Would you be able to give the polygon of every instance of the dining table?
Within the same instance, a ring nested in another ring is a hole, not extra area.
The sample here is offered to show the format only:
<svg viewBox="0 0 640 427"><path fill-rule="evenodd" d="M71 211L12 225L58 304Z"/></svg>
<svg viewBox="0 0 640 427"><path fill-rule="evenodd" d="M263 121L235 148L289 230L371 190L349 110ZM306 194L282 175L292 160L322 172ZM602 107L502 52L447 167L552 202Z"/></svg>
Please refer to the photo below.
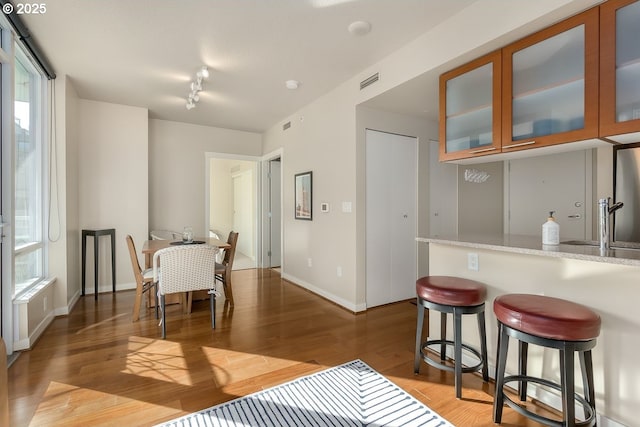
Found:
<svg viewBox="0 0 640 427"><path fill-rule="evenodd" d="M228 249L231 247L229 243L216 238L208 237L204 238L199 236L198 238L194 238L192 243L185 243L181 240L146 240L143 245L142 252L145 258L145 268L148 269L153 267L153 257L156 252L162 249L174 246L187 244L191 245L196 244L205 244L211 246L215 246L221 249Z"/></svg>
<svg viewBox="0 0 640 427"><path fill-rule="evenodd" d="M201 237L197 237L190 243L183 242L182 240L176 240L154 239L145 241L142 248L142 252L145 258L145 269L153 268L153 258L155 253L162 249L174 246L205 244L211 246L215 246L221 249L228 249L232 246L228 243L219 239L210 237L205 238ZM190 305L183 296L176 294L167 295L166 303L171 304L180 303L184 304L185 313L190 310ZM155 300L149 295L147 302L147 307L155 307Z"/></svg>

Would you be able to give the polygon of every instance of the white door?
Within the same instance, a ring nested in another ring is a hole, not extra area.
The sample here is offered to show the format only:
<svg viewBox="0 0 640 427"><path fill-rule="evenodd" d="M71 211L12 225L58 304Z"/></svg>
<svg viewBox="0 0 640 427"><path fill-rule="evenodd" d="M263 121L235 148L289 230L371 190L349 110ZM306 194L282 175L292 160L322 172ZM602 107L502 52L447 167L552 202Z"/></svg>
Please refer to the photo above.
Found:
<svg viewBox="0 0 640 427"><path fill-rule="evenodd" d="M270 267L279 267L281 264L281 161L279 159L269 161L270 203L269 210L270 208L270 247L269 251L270 255Z"/></svg>
<svg viewBox="0 0 640 427"><path fill-rule="evenodd" d="M507 165L508 173L508 233L513 234L542 236L542 225L546 220L550 211L555 211L554 216L560 227L560 240L583 239L591 236L587 229L591 226L587 217L591 208L590 184L590 171L591 153L586 151L571 152L509 161Z"/></svg>
<svg viewBox="0 0 640 427"><path fill-rule="evenodd" d="M366 303L368 308L415 297L416 265L416 232L417 142L416 138L369 130L366 133Z"/></svg>

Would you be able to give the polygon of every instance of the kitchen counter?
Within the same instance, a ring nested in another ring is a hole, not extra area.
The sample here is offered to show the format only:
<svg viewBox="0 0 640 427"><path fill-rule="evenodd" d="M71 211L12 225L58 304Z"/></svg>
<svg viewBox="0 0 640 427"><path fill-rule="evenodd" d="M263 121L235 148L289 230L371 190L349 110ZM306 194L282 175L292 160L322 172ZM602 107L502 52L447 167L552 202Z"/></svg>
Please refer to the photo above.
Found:
<svg viewBox="0 0 640 427"><path fill-rule="evenodd" d="M618 248L601 251L599 247L595 246L568 244L562 244L555 246L542 245L540 236L508 235L461 235L450 237L443 236L431 237L417 237L416 242L434 243L479 249L487 249L499 251L523 254L572 259L601 262L634 266L640 266L640 249L624 249Z"/></svg>
<svg viewBox="0 0 640 427"><path fill-rule="evenodd" d="M640 299L640 250L612 249L601 255L599 247L562 244L555 247L543 247L540 237L505 235L416 238L418 242L428 243L428 274L455 276L482 282L487 286L486 313L488 356L491 376L495 371L495 360L497 335L496 320L492 309L494 298L507 293L522 293L544 295L565 299L590 307L600 315L602 320L601 332L593 352L596 404L603 426L637 426L637 409L640 405L640 370L637 365L637 358L640 353L640 318L638 307ZM530 345L528 370L531 374L558 382L558 351ZM531 384L529 394L536 399L558 409L562 407L561 400L557 394ZM474 319L463 317L464 343L478 347L477 326ZM506 371L513 375L518 370L517 351L511 351ZM439 325L439 313L433 312L429 314L432 324ZM475 361L466 359L463 353L463 363L469 365ZM583 391L578 380L577 390ZM469 257L471 251L476 257Z"/></svg>

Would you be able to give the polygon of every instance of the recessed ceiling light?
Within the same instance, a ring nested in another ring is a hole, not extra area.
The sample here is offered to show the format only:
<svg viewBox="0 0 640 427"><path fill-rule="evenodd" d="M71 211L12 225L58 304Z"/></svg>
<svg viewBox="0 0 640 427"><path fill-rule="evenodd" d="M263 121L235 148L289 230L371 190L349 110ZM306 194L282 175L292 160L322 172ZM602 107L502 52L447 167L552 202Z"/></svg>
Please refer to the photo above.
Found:
<svg viewBox="0 0 640 427"><path fill-rule="evenodd" d="M287 80L285 83L286 87L291 90L294 90L298 88L299 86L299 82L295 80Z"/></svg>
<svg viewBox="0 0 640 427"><path fill-rule="evenodd" d="M349 24L348 29L349 32L354 35L361 36L368 34L371 30L371 25L369 22L363 21L356 21Z"/></svg>

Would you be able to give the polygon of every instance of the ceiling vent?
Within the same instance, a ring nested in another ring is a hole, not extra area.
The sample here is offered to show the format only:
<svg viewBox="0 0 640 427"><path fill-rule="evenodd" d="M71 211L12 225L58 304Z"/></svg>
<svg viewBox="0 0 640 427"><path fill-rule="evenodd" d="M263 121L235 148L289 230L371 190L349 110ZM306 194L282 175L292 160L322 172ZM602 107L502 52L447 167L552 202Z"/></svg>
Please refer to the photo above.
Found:
<svg viewBox="0 0 640 427"><path fill-rule="evenodd" d="M283 131L289 129L291 126L291 121L286 122L283 126Z"/></svg>
<svg viewBox="0 0 640 427"><path fill-rule="evenodd" d="M378 81L379 79L379 73L375 73L375 74L360 82L360 90L361 90L374 83Z"/></svg>

